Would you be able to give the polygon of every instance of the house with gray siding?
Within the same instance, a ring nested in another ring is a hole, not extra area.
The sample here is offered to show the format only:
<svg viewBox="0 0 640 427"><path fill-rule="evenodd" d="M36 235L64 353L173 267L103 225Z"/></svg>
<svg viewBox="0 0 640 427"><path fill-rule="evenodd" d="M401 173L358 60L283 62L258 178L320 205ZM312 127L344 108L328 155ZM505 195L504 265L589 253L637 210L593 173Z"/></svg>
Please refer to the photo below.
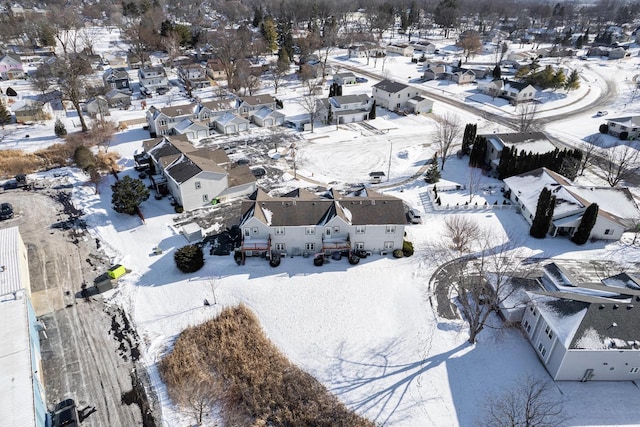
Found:
<svg viewBox="0 0 640 427"><path fill-rule="evenodd" d="M626 133L626 139L638 139L640 132L640 116L629 116L625 117L621 117L608 119L606 121L608 134L620 138L623 133Z"/></svg>
<svg viewBox="0 0 640 427"><path fill-rule="evenodd" d="M385 108L394 111L400 110L405 108L408 100L415 96L419 96L420 92L417 88L401 83L386 79L372 86L372 94L377 106Z"/></svg>
<svg viewBox="0 0 640 427"><path fill-rule="evenodd" d="M242 204L242 218L240 224L243 236L241 249L246 256L254 256L274 252L290 255L306 255L356 249L385 254L402 248L406 219L402 200L367 189L344 195L332 190L319 195L300 188L282 196L271 196L260 189Z"/></svg>
<svg viewBox="0 0 640 427"><path fill-rule="evenodd" d="M244 165L238 165L230 161L223 149L195 148L185 136L166 136L143 142L144 151L149 154L153 167L154 174L150 177L158 193L170 193L185 210L190 210L209 205L218 201L223 201L248 195L256 190L256 180L248 166Z"/></svg>
<svg viewBox="0 0 640 427"><path fill-rule="evenodd" d="M539 292L527 292L528 302L521 321L521 326L537 355L554 380L583 381L599 380L615 381L640 379L640 282L637 276L627 273L621 273L603 280L599 283L580 283L565 269L554 263L544 266Z"/></svg>

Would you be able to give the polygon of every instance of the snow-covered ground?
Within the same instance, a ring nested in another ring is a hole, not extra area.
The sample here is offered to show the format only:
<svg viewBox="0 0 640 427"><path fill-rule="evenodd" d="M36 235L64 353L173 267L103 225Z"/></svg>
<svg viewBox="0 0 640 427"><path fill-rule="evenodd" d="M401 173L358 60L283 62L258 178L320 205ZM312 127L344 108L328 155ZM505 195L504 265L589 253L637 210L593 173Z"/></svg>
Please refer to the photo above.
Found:
<svg viewBox="0 0 640 427"><path fill-rule="evenodd" d="M263 260L249 258L246 264L238 267L231 257L206 256L205 268L187 276L176 270L172 251L188 243L174 225L174 213L167 201L150 199L143 204L147 224L142 225L138 218L115 213L110 206L112 177L106 177L97 196L82 173L75 173L74 202L84 210L91 233L104 242L103 248L113 260L131 270L105 298L128 309L144 344L144 356L161 400L164 420L171 426L189 426L191 421L170 402L155 367L183 329L214 317L223 307L244 303L256 312L267 335L295 363L319 379L349 407L385 426L467 426L478 424L487 394L505 389L526 374L550 380L527 340L515 329L484 329L476 346L468 345L465 322L439 320L431 303L427 282L436 267L427 255L429 243L441 239L444 214L429 213L423 217L423 224L407 226L407 236L417 249L413 257L400 259L375 255L353 266L342 260L317 268L306 258L287 258L275 269ZM339 127L318 125L314 133L304 132L297 153L299 179L285 173L281 187L309 186L316 181L336 186L367 181L369 171L390 172L386 192L403 199L408 205L421 209L426 185L421 179L408 180L435 152L430 135L435 123L429 116L399 116L381 111L371 125L385 132L375 134L356 125ZM640 392L634 383L562 383L554 383L554 397L564 402L570 425L638 425ZM530 240L525 220L512 210L467 213L500 238L516 237L530 255L568 259L613 259L630 263L640 261L640 251L628 245L626 237L621 243L589 243L581 248L564 239ZM632 78L639 59L635 56L625 62L591 62L583 67L583 89L567 94L562 91L542 106L541 111L567 111L596 97L605 78ZM0 148L36 149L55 141L52 122L14 128L0 143ZM125 173L133 174L133 153L149 135L138 125L116 134L110 149L120 152ZM513 115L513 107L473 93L471 88L433 82L421 84L427 90L442 91L459 100L470 98L483 108ZM600 122L590 114L563 122L554 122L547 130L575 142L596 131ZM403 81L420 75L406 57L385 64L385 74ZM464 185L469 179L465 159L448 159L443 179ZM302 114L294 102L304 91L290 82L278 92L290 117ZM453 111L465 122L479 123L479 133L499 130L485 119L437 103L436 114ZM638 112L637 104L630 103L621 81L618 95L610 106L600 106L611 114ZM176 87L168 95L147 100L148 106L183 103ZM112 111L113 121L144 116L138 100L131 111ZM364 93L376 82L345 88L345 93ZM73 131L74 112L65 117L68 130ZM105 48L115 36L111 33L103 38ZM155 246L163 248L163 255L151 255ZM346 61L339 52L333 62ZM2 90L15 83L1 82ZM567 66L583 64L573 59ZM204 299L216 303L205 307Z"/></svg>

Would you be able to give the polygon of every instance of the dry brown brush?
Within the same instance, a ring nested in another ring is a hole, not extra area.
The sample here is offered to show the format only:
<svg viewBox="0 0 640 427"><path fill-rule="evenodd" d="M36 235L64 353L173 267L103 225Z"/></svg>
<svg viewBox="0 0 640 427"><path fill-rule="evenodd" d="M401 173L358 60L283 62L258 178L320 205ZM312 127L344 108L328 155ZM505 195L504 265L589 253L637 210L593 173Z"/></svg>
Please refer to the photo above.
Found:
<svg viewBox="0 0 640 427"><path fill-rule="evenodd" d="M215 397L222 410L225 424L255 426L265 425L282 426L335 426L374 427L373 423L351 412L317 380L288 361L264 334L255 315L244 305L237 307L224 309L219 317L202 325L185 330L178 339L171 353L160 362L160 372L167 385L172 399L183 407L188 407L193 398L193 381L209 384L210 397Z"/></svg>

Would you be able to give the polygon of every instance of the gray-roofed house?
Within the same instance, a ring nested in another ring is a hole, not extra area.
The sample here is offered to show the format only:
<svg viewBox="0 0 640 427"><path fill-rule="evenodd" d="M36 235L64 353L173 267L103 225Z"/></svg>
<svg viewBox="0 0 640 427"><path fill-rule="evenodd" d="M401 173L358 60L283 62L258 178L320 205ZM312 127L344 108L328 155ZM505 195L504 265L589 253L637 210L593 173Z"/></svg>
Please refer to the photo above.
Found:
<svg viewBox="0 0 640 427"><path fill-rule="evenodd" d="M167 136L143 142L143 149L150 155L156 174L152 176L154 182L162 183L181 206L186 210L190 210L209 205L213 202L246 196L256 190L256 181L248 166L231 163L223 149L196 148L183 136Z"/></svg>
<svg viewBox="0 0 640 427"><path fill-rule="evenodd" d="M84 105L84 109L90 117L95 118L99 116L103 117L106 116L110 116L109 103L105 96L97 95L87 100Z"/></svg>
<svg viewBox="0 0 640 427"><path fill-rule="evenodd" d="M176 126L171 129L171 134L176 135L185 135L189 141L195 142L208 137L209 135L209 128L207 124L193 119L187 118L179 122Z"/></svg>
<svg viewBox="0 0 640 427"><path fill-rule="evenodd" d="M151 91L161 88L165 88L169 87L169 82L164 67L160 66L144 66L138 70L139 83L148 90Z"/></svg>
<svg viewBox="0 0 640 427"><path fill-rule="evenodd" d="M15 116L17 123L28 123L47 119L52 116L53 112L50 103L26 98L11 105L11 109Z"/></svg>
<svg viewBox="0 0 640 427"><path fill-rule="evenodd" d="M353 85L357 83L356 77L354 73L350 72L343 72L341 73L337 73L333 75L333 82L339 85Z"/></svg>
<svg viewBox="0 0 640 427"><path fill-rule="evenodd" d="M210 129L215 129L215 119L227 113L233 114L237 114L236 101L232 99L224 99L222 100L202 102L198 105L196 113L200 121L208 124Z"/></svg>
<svg viewBox="0 0 640 427"><path fill-rule="evenodd" d="M624 131L627 135L627 139L637 139L640 134L640 116L627 116L625 117L611 118L606 120L607 127L607 131L610 135L615 136L620 138Z"/></svg>
<svg viewBox="0 0 640 427"><path fill-rule="evenodd" d="M128 109L131 104L131 98L130 94L116 89L111 89L105 94L105 98L106 98L110 107L115 108Z"/></svg>
<svg viewBox="0 0 640 427"><path fill-rule="evenodd" d="M223 134L233 134L249 130L250 122L246 118L237 116L231 113L226 113L221 116L215 118L214 123L214 128L218 131Z"/></svg>
<svg viewBox="0 0 640 427"><path fill-rule="evenodd" d="M114 89L131 92L130 81L128 73L125 69L116 69L112 68L105 71L102 76L105 88Z"/></svg>
<svg viewBox="0 0 640 427"><path fill-rule="evenodd" d="M623 188L584 186L575 185L568 179L546 168L540 168L529 172L504 179L506 193L513 204L517 205L526 221L531 224L535 215L539 196L543 188L548 188L556 198L555 206L549 231L551 236L572 236L577 229L588 206L596 202L599 208L596 223L591 231L590 238L606 240L619 240L624 232L631 229L640 217L640 212L629 189Z"/></svg>
<svg viewBox="0 0 640 427"><path fill-rule="evenodd" d="M414 46L404 43L392 43L386 46L386 51L388 54L391 53L403 56L409 57L413 56L414 50Z"/></svg>
<svg viewBox="0 0 640 427"><path fill-rule="evenodd" d="M382 107L392 111L396 111L405 108L407 101L413 97L420 95L419 90L418 89L404 84L386 79L374 85L373 86L372 94L378 107Z"/></svg>
<svg viewBox="0 0 640 427"><path fill-rule="evenodd" d="M285 115L277 110L274 110L268 107L263 107L258 110L253 112L250 116L250 120L258 126L263 127L271 127L276 126L283 125L285 120Z"/></svg>
<svg viewBox="0 0 640 427"><path fill-rule="evenodd" d="M261 95L240 97L237 101L236 106L238 113L246 117L250 116L253 111L256 111L264 107L267 107L273 110L276 110L276 102L274 97L270 95L266 94Z"/></svg>
<svg viewBox="0 0 640 427"><path fill-rule="evenodd" d="M317 112L324 122L328 122L329 111L331 111L332 118L331 123L335 123L339 124L357 122L368 120L373 103L372 98L365 94L337 96L319 100L320 105Z"/></svg>
<svg viewBox="0 0 640 427"><path fill-rule="evenodd" d="M632 274L624 273L604 279L599 283L579 283L564 269L552 263L544 266L539 289L526 292L528 302L522 316L521 325L534 350L554 380L584 381L593 380L619 381L640 379L640 285L640 280Z"/></svg>
<svg viewBox="0 0 640 427"><path fill-rule="evenodd" d="M513 133L491 134L487 134L479 135L487 139L487 144L485 156L485 165L490 166L492 170L496 170L499 164L502 151L506 147L517 150L518 153L544 154L553 151L558 147L549 140L543 132L528 132L524 133L518 132Z"/></svg>
<svg viewBox="0 0 640 427"><path fill-rule="evenodd" d="M145 114L147 122L149 126L149 131L152 137L171 134L171 130L185 119L200 120L197 114L198 108L197 104L187 104L168 107L158 108L154 106L149 107Z"/></svg>
<svg viewBox="0 0 640 427"><path fill-rule="evenodd" d="M303 189L278 197L272 197L260 189L242 204L242 218L240 224L243 236L242 249L244 254L250 256L273 251L290 255L302 255L322 252L326 253L354 249L360 249L378 253L386 253L402 247L406 220L402 200L364 188L354 193L343 195L331 190L320 196Z"/></svg>
<svg viewBox="0 0 640 427"><path fill-rule="evenodd" d="M522 102L533 101L535 98L537 91L533 86L527 83L518 82L507 80L496 79L488 83L478 85L478 90L486 95L494 97L501 97L507 99L513 104L517 104Z"/></svg>
<svg viewBox="0 0 640 427"><path fill-rule="evenodd" d="M416 114L423 113L430 113L433 109L434 101L425 97L417 95L409 99L406 103L406 109L411 112Z"/></svg>
<svg viewBox="0 0 640 427"><path fill-rule="evenodd" d="M178 75L183 85L191 87L193 89L198 89L205 88L210 86L210 81L206 74L205 68L204 68L198 64L188 64L178 68Z"/></svg>
<svg viewBox="0 0 640 427"><path fill-rule="evenodd" d="M0 78L7 80L17 79L25 77L22 61L19 55L8 53L0 57Z"/></svg>

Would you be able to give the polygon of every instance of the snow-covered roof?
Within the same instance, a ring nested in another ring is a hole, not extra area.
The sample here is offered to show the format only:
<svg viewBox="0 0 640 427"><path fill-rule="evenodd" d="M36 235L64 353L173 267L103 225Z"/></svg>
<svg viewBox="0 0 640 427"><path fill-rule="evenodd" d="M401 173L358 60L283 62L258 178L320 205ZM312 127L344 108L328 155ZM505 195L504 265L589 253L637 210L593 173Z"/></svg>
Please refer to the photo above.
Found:
<svg viewBox="0 0 640 427"><path fill-rule="evenodd" d="M552 297L531 294L531 298L537 308L547 323L553 330L564 347L568 348L586 314L589 303L569 300L564 300Z"/></svg>
<svg viewBox="0 0 640 427"><path fill-rule="evenodd" d="M2 417L3 424L14 426L36 426L36 420L32 372L31 367L32 362L30 347L27 296L23 291L13 295L7 295L0 297L0 322L2 326L0 330L0 381L2 385L2 392L0 392L0 413Z"/></svg>
<svg viewBox="0 0 640 427"><path fill-rule="evenodd" d="M25 278L21 274L21 253L20 248L23 244L20 236L18 227L12 227L0 230L0 296L10 294L18 291L22 289L27 289L29 284L24 282ZM26 262L25 258L22 262Z"/></svg>
<svg viewBox="0 0 640 427"><path fill-rule="evenodd" d="M515 133L491 134L483 135L494 148L500 151L506 146L517 149L519 153L524 153L529 152L533 154L540 154L549 152L555 150L557 147L548 139L544 133L540 132L528 132L526 133Z"/></svg>

